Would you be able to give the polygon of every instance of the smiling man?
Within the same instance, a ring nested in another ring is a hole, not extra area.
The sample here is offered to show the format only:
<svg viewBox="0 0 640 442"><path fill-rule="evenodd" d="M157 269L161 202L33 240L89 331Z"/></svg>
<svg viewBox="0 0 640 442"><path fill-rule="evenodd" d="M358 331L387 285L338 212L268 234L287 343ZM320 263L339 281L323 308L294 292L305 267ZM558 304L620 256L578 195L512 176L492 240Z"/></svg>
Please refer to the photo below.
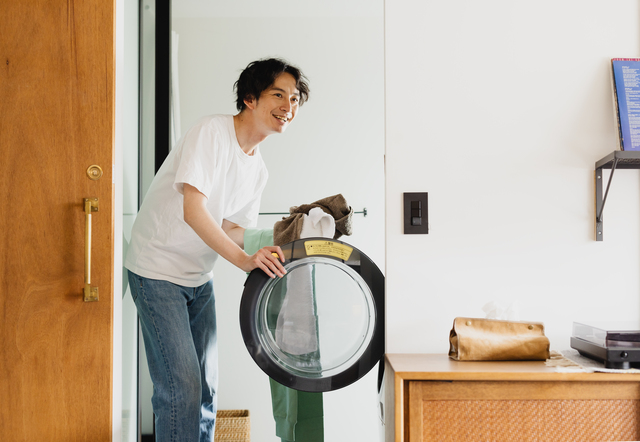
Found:
<svg viewBox="0 0 640 442"><path fill-rule="evenodd" d="M216 411L217 369L217 339L212 270L217 257L221 256L245 272L259 268L272 278L284 276L284 258L279 247L266 247L250 256L243 251L244 229L256 225L260 200L268 175L258 145L270 135L284 132L309 94L308 82L300 70L281 59L265 59L248 64L235 85L238 114L207 116L198 121L175 146L154 178L134 224L125 264L128 270L131 292L139 314L154 391L152 401L156 422L156 441L213 441Z"/></svg>

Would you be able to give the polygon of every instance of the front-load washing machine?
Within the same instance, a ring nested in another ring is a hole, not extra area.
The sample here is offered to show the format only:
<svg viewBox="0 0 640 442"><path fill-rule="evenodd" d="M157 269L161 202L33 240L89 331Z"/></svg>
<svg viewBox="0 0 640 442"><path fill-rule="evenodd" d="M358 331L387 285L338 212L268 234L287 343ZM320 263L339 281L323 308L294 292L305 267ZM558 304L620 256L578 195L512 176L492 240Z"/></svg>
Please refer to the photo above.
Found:
<svg viewBox="0 0 640 442"><path fill-rule="evenodd" d="M358 249L344 242L323 238L307 238L294 241L281 247L285 258L284 266L288 273L284 277L271 279L260 269L253 270L246 280L240 308L240 324L245 345L257 365L270 377L281 384L297 390L311 392L325 392L340 389L358 380L370 371L383 358L385 313L384 302L384 276L374 262Z"/></svg>

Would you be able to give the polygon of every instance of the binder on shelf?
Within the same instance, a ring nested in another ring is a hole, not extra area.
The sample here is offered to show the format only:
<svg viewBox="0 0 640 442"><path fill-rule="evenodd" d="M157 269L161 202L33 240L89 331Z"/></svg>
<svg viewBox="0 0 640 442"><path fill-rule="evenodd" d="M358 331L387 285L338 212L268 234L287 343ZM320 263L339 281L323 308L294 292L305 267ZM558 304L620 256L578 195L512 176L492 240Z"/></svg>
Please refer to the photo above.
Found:
<svg viewBox="0 0 640 442"><path fill-rule="evenodd" d="M617 123L620 149L624 151L640 151L640 58L615 58L611 60L612 71L612 81L614 104L615 118Z"/></svg>

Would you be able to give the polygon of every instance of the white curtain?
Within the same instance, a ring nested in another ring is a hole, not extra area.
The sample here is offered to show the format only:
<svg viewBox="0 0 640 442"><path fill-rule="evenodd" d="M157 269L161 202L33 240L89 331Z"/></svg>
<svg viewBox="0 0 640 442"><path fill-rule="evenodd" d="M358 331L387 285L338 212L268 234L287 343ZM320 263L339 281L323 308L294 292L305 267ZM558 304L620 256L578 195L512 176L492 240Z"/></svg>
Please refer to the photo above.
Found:
<svg viewBox="0 0 640 442"><path fill-rule="evenodd" d="M179 36L175 31L172 31L171 50L171 97L170 101L171 111L170 109L171 115L170 121L171 127L171 139L170 148L173 148L181 136L180 119L180 109L178 73L178 58Z"/></svg>

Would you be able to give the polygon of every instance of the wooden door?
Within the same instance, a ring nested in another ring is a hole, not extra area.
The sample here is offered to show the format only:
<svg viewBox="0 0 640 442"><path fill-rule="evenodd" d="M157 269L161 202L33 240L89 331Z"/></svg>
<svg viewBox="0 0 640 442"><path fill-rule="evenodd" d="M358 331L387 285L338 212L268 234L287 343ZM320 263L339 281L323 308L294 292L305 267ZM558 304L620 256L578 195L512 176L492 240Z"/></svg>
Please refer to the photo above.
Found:
<svg viewBox="0 0 640 442"><path fill-rule="evenodd" d="M8 0L0 3L0 209L0 441L111 441L112 419L113 220L113 186L115 73L114 66L114 1ZM99 198L98 211L92 214L91 285L99 288L97 302L83 302L85 229L83 198ZM99 180L91 180L85 171L94 164L102 168L104 174Z"/></svg>

